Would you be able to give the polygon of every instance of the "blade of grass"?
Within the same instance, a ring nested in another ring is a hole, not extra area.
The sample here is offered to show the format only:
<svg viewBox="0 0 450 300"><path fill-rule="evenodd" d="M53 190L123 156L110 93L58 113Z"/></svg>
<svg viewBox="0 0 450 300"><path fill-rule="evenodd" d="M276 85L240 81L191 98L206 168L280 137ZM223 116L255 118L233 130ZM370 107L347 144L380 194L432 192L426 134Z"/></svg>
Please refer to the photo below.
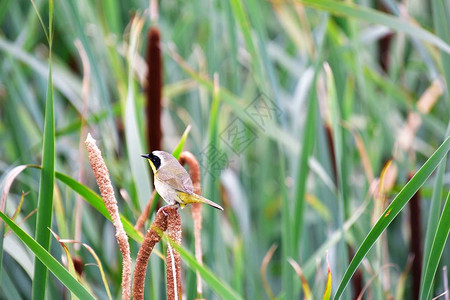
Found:
<svg viewBox="0 0 450 300"><path fill-rule="evenodd" d="M4 250L3 250L5 231L5 224L2 222L0 222L0 283L2 282L2 278L3 260L3 254Z"/></svg>
<svg viewBox="0 0 450 300"><path fill-rule="evenodd" d="M107 89L105 81L105 77L100 69L101 65L97 60L94 53L93 48L87 36L83 27L83 22L80 10L77 5L78 1L71 0L65 2L70 8L70 15L67 16L67 21L71 22L78 37L78 38L82 43L83 48L84 48L89 59L89 62L92 67L92 80L95 81L95 85L99 91L99 95L101 104L105 107L108 114L109 119L112 120L112 115L110 98L111 99L109 90ZM115 134L115 132L111 132L111 136Z"/></svg>
<svg viewBox="0 0 450 300"><path fill-rule="evenodd" d="M263 69L260 63L260 54L253 40L252 32L252 28L245 12L244 6L241 0L231 0L230 3L237 22L240 26L246 47L249 52L251 59L251 63L253 72L251 73L255 75L255 80L262 92L267 92L265 86L264 74Z"/></svg>
<svg viewBox="0 0 450 300"><path fill-rule="evenodd" d="M297 139L290 134L280 128L274 121L266 123L264 130L255 124L253 120L246 112L245 105L248 101L239 97L223 87L221 87L219 91L219 95L222 103L228 104L236 115L254 129L263 135L268 137L281 144L293 153L298 153L300 147ZM201 85L206 87L211 92L213 92L214 88L213 82L208 78L195 71L171 48L170 54L173 59L182 69L184 71Z"/></svg>
<svg viewBox="0 0 450 300"><path fill-rule="evenodd" d="M18 159L18 163L25 163L32 160L31 150L32 144L34 144L41 140L42 136L41 126L44 124L44 117L41 110L36 107L33 111L28 103L36 103L36 97L29 97L28 83L24 80L22 73L17 70L19 69L10 55L6 54L7 59L11 64L11 72L3 72L2 76L6 76L11 79L10 85L11 89L9 97L12 99L28 99L21 103L17 101L8 101L8 105L3 105L3 110L8 129L13 139L16 146ZM38 121L33 122L31 116L39 115ZM32 142L30 137L36 137L36 140Z"/></svg>
<svg viewBox="0 0 450 300"><path fill-rule="evenodd" d="M434 25L435 30L438 36L448 43L450 43L450 15L446 12L449 12L450 6L448 0L446 6L444 0L435 0L431 2L432 6L432 9ZM445 52L446 51L441 51L442 66L447 84L447 91L450 86L450 54ZM447 95L448 98L448 92Z"/></svg>
<svg viewBox="0 0 450 300"><path fill-rule="evenodd" d="M147 201L151 194L150 185L150 176L147 164L144 164L140 156L143 152L143 147L141 141L141 136L138 129L135 99L136 99L133 75L134 63L136 61L137 49L139 35L142 29L144 19L142 19L137 15L133 20L130 35L130 45L127 58L129 66L128 71L128 88L124 118L126 140L126 144L131 171L137 191L137 201L133 204L138 208L144 208Z"/></svg>
<svg viewBox="0 0 450 300"><path fill-rule="evenodd" d="M59 180L64 183L74 191L80 195L84 199L95 209L99 212L106 218L111 221L111 218L107 210L103 201L99 195L89 188L71 177L64 174L56 171L54 176ZM124 229L128 236L141 244L143 240L143 234L137 231L134 227L130 221L121 214L120 213L120 217L124 227ZM37 165L22 165L24 166L19 166L11 170L14 177L18 175L17 171L20 170L19 173L27 168L35 168L39 169L42 167Z"/></svg>
<svg viewBox="0 0 450 300"><path fill-rule="evenodd" d="M4 180L1 182L2 192L0 200L0 209L1 211L5 211L6 203L6 198L9 191L14 180L23 170L27 168L27 166L26 165L22 165L13 168L7 172L3 175Z"/></svg>
<svg viewBox="0 0 450 300"><path fill-rule="evenodd" d="M450 149L450 135L425 163L419 170L403 188L383 213L377 222L370 231L362 243L352 260L345 273L343 278L340 283L335 296L335 299L339 299L350 280L353 274L368 252L384 231L393 220L400 212L406 204L417 191L424 183L445 156Z"/></svg>
<svg viewBox="0 0 450 300"><path fill-rule="evenodd" d="M189 133L191 129L191 125L188 125L185 130L180 139L180 140L175 148L172 152L172 155L177 159L178 159L182 151L183 151L184 145L187 139Z"/></svg>
<svg viewBox="0 0 450 300"><path fill-rule="evenodd" d="M218 164L217 153L220 153L221 149L218 139L218 127L219 113L222 101L220 97L220 92L221 88L218 73L214 73L213 78L213 83L212 102L210 108L210 116L208 124L208 150L204 150L206 154L207 165L211 176L208 176L209 182L208 180L206 194L217 203L221 203L220 195L218 187L220 183L221 169L213 164ZM226 281L231 275L232 271L230 267L230 263L226 258L219 261L214 260L215 257L226 257L227 253L223 250L226 248L219 221L219 214L212 213L202 221L205 224L209 224L209 230L208 237L210 240L209 247L216 250L215 251L205 252L209 254L205 256L205 262L215 262L212 266L213 270L223 270L222 275ZM217 151L211 151L210 148L217 149ZM225 166L221 165L222 169Z"/></svg>
<svg viewBox="0 0 450 300"><path fill-rule="evenodd" d="M100 196L89 188L77 181L71 177L59 172L55 172L55 177L64 183L74 191L82 197L94 208L109 220L111 221L111 218L105 206L103 201ZM128 235L136 241L142 243L143 239L142 235L139 231L135 230L131 222L122 215L120 215L125 230ZM17 170L21 170L19 173L27 168L36 168L40 170L41 166L35 165L22 165L24 166L19 166L11 170L14 177L18 175Z"/></svg>
<svg viewBox="0 0 450 300"><path fill-rule="evenodd" d="M42 152L42 166L39 191L38 200L38 206L35 239L42 246L45 251L50 251L50 233L49 229L52 225L53 199L55 156L55 131L54 108L52 72L52 50L53 28L53 1L49 0L49 25L48 36L49 52L49 63L47 93L44 124L44 134ZM48 271L46 265L36 257L34 263L34 278L32 286L32 299L45 299ZM36 12L39 17L39 11Z"/></svg>
<svg viewBox="0 0 450 300"><path fill-rule="evenodd" d="M335 77L329 64L325 63L324 66L327 83L327 104L329 112L329 116L331 125L331 138L330 151L334 158L332 161L333 168L335 168L335 175L338 189L337 190L337 210L336 214L337 224L343 231L345 218L350 217L349 206L349 201L346 192L345 163L343 132L340 124L342 120ZM344 269L349 259L346 250L345 238L338 242L338 251L339 255L337 264L339 269ZM335 279L340 279L337 275Z"/></svg>
<svg viewBox="0 0 450 300"><path fill-rule="evenodd" d="M51 70L53 75L52 81L55 89L63 94L71 103L75 107L81 112L81 104L79 100L81 97L81 81L73 74L61 69L56 68ZM25 51L15 43L10 42L0 36L0 50L8 54L13 58L27 65L35 72L43 77L48 74L48 67L45 61L31 55ZM34 101L27 100L27 104L34 115L38 115L39 108ZM29 91L24 91L24 93L28 93L32 98L33 94Z"/></svg>
<svg viewBox="0 0 450 300"><path fill-rule="evenodd" d="M277 79L275 75L275 70L273 61L269 59L267 48L265 42L267 39L267 23L263 16L264 14L265 7L271 7L262 2L255 0L248 1L244 1L247 3L249 10L249 17L251 22L253 26L253 30L255 33L257 49L259 50L260 54L260 62L262 66L261 68L264 73L259 76L262 77L265 75L266 79L263 86L259 87L261 92L270 94L268 90L270 85L272 92L272 94L277 105L281 106L277 83ZM285 123L285 119L281 118L277 118L282 124Z"/></svg>
<svg viewBox="0 0 450 300"><path fill-rule="evenodd" d="M0 216L5 222L36 256L37 260L38 259L72 292L81 299L95 299L69 272L46 250L35 240L24 231L14 222L1 212L0 211ZM43 298L35 298L38 299L45 299ZM36 281L36 278L33 279Z"/></svg>
<svg viewBox="0 0 450 300"><path fill-rule="evenodd" d="M327 240L323 244L317 248L313 254L309 256L307 261L304 264L304 270L305 276L309 278L309 277L313 276L317 266L317 261L320 260L325 252L339 242L342 238L343 234L347 233L352 226L358 221L365 211L370 199L368 199L356 209L353 214L343 225L343 229L339 229L329 235Z"/></svg>
<svg viewBox="0 0 450 300"><path fill-rule="evenodd" d="M296 191L296 199L294 209L293 227L294 255L297 255L298 249L300 244L301 236L304 220L303 216L304 212L306 189L306 185L309 172L309 159L312 154L314 148L316 136L316 121L317 109L316 92L313 87L307 105L307 110L302 143L303 147L301 149L299 158ZM315 86L317 76L316 75L311 87Z"/></svg>
<svg viewBox="0 0 450 300"><path fill-rule="evenodd" d="M289 202L289 198L287 189L282 183L281 187L282 209L281 208L282 224L281 234L282 242L281 247L282 253L281 280L283 292L285 296L285 299L293 299L295 291L294 290L295 283L294 279L295 279L293 270L289 263L288 259L292 257L294 248L292 236L293 232L292 227L293 222L292 219L291 206ZM281 179L286 173L286 169L285 156L280 145L278 145L279 175Z"/></svg>
<svg viewBox="0 0 450 300"><path fill-rule="evenodd" d="M421 284L421 290L425 289L424 288L424 280L426 265L429 259L430 253L432 247L435 234L437 230L439 219L435 216L438 216L440 212L442 200L443 185L443 181L445 170L445 164L440 164L438 168L433 189L433 193L431 197L431 201L428 219L426 230L425 239L423 259L422 265Z"/></svg>
<svg viewBox="0 0 450 300"><path fill-rule="evenodd" d="M432 196L431 205L428 220L425 238L424 254L423 258L421 280L420 295L425 294L424 295L428 294L425 290L432 288L427 286L426 285L425 277L431 261L431 251L434 246L435 237L437 237L437 230L439 225L438 220L436 217L439 213L441 207L441 203L443 187L443 181L446 164L441 164L438 168ZM448 42L450 41L450 35L448 15L446 16L447 9L444 2L440 0L432 1L432 7L434 26L439 37ZM450 85L450 55L442 51L441 52L441 58L446 82L448 88ZM447 129L446 135L450 134L450 126ZM448 91L446 96L448 99ZM440 217L443 218L444 214ZM447 207L448 198L446 205Z"/></svg>
<svg viewBox="0 0 450 300"><path fill-rule="evenodd" d="M293 2L301 2L303 5L329 12L336 15L351 17L363 20L369 22L383 25L398 31L403 32L411 36L428 42L436 46L442 50L450 54L450 45L440 38L424 29L387 14L379 12L373 9L362 7L362 6L329 0L296 0Z"/></svg>
<svg viewBox="0 0 450 300"><path fill-rule="evenodd" d="M450 231L450 191L447 196L447 197L441 217L435 234L430 252L428 259L425 265L426 267L424 274L423 280L421 285L420 298L422 300L429 299L431 295L430 295L433 284L433 279L436 273L441 257L443 253L446 242Z"/></svg>
<svg viewBox="0 0 450 300"><path fill-rule="evenodd" d="M101 3L102 8L101 6L100 12L102 15L105 25L107 24L112 33L119 35L123 33L121 32L123 27L120 13L116 13L120 11L119 5L120 7L120 2L114 1L106 1Z"/></svg>
<svg viewBox="0 0 450 300"><path fill-rule="evenodd" d="M228 33L230 42L229 51L231 59L230 61L232 70L231 73L232 74L230 82L230 90L235 93L239 93L241 84L239 81L238 70L239 70L238 55L237 36L237 32L235 24L235 20L230 1L225 1L224 3L226 14L227 33Z"/></svg>
<svg viewBox="0 0 450 300"><path fill-rule="evenodd" d="M0 275L2 280L0 283L1 283L2 288L2 292L6 299L21 299L21 296L15 285L15 284L11 278L10 278L9 274L4 271L5 274Z"/></svg>
<svg viewBox="0 0 450 300"><path fill-rule="evenodd" d="M5 16L8 10L8 7L11 2L10 0L5 0L4 2L3 0L1 4L0 2L0 23L2 23ZM0 275L1 277L1 273Z"/></svg>

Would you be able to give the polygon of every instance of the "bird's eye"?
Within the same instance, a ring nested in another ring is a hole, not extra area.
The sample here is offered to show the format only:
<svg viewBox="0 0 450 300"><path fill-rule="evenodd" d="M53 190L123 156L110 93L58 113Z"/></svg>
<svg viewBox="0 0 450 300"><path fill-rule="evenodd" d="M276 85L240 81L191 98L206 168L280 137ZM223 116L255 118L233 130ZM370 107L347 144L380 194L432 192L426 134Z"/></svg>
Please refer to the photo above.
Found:
<svg viewBox="0 0 450 300"><path fill-rule="evenodd" d="M157 156L153 154L151 154L149 158L154 165L156 169L160 169L159 168L161 164L161 159Z"/></svg>

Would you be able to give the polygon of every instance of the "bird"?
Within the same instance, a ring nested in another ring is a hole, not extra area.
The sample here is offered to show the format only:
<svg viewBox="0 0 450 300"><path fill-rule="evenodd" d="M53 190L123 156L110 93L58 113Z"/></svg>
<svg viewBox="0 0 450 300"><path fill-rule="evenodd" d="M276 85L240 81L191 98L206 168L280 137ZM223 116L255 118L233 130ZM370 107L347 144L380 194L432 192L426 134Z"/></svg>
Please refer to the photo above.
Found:
<svg viewBox="0 0 450 300"><path fill-rule="evenodd" d="M142 154L141 157L146 158L150 165L154 174L154 186L159 195L170 205L178 204L182 209L186 204L199 203L207 204L215 208L223 211L223 208L219 205L212 201L194 193L193 183L189 175L186 170L173 155L164 151L154 151L148 154Z"/></svg>

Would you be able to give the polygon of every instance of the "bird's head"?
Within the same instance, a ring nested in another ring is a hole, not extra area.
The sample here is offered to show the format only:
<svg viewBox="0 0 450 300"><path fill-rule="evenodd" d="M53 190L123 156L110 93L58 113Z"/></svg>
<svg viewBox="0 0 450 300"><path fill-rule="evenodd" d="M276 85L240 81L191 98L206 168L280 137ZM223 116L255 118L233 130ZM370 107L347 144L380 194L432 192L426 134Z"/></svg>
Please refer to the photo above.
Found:
<svg viewBox="0 0 450 300"><path fill-rule="evenodd" d="M159 169L161 166L163 158L160 152L162 151L153 151L152 153L146 154L141 155L141 157L147 158L151 166L153 173L156 173Z"/></svg>

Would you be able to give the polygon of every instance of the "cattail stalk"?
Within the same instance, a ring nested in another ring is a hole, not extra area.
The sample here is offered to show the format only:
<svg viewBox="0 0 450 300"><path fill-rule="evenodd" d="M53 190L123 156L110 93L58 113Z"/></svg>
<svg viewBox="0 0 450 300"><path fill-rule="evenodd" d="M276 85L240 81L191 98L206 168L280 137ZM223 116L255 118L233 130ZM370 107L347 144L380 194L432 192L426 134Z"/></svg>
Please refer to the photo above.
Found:
<svg viewBox="0 0 450 300"><path fill-rule="evenodd" d="M114 226L116 230L116 237L122 256L123 261L122 264L122 299L130 299L131 291L131 260L129 243L120 218L118 207L114 192L110 179L109 172L103 159L100 150L97 146L95 141L89 133L85 142L88 152L88 157L98 185L100 190L101 196L110 215Z"/></svg>
<svg viewBox="0 0 450 300"><path fill-rule="evenodd" d="M172 205L168 206L165 206L158 210L155 219L150 227L138 252L133 279L133 300L142 300L144 296L144 288L145 278L148 261L154 247L161 239L163 232L167 230L169 221L168 220L176 219L179 217L176 205ZM169 276L168 276L168 287L170 283ZM181 232L180 237L181 239Z"/></svg>
<svg viewBox="0 0 450 300"><path fill-rule="evenodd" d="M167 287L167 300L181 300L182 296L181 275L181 258L179 252L174 249L173 248L170 243L168 243L166 259ZM179 246L181 246L181 218L177 210L174 210L169 213L166 234L167 232L167 237Z"/></svg>
<svg viewBox="0 0 450 300"><path fill-rule="evenodd" d="M188 164L190 171L190 176L192 180L194 188L194 193L201 195L201 184L200 169L198 161L194 155L190 152L185 151L180 154L179 160L180 164ZM192 206L192 215L194 223L195 254L196 260L201 264L203 264L202 256L201 239L202 217L202 207L201 203L194 203ZM200 275L197 270L197 297L202 299L202 280Z"/></svg>

